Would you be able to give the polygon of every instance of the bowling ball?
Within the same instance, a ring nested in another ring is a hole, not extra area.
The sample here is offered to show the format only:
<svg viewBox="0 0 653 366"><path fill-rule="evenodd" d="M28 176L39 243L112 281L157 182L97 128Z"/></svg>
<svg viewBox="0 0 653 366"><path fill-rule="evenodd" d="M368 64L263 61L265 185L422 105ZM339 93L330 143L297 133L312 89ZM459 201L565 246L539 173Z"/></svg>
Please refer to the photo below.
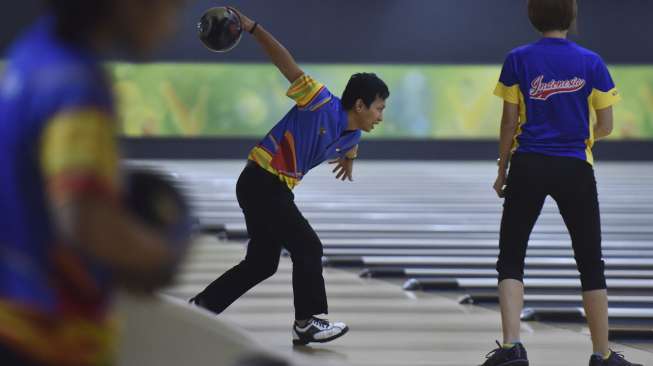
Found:
<svg viewBox="0 0 653 366"><path fill-rule="evenodd" d="M207 10L202 16L198 24L198 31L199 37L203 44L210 50L216 52L227 52L236 47L242 37L243 27L240 18L236 12L226 7L214 7Z"/></svg>
<svg viewBox="0 0 653 366"><path fill-rule="evenodd" d="M181 257L186 252L192 233L193 223L188 203L182 194L174 184L173 180L163 173L153 170L138 168L140 169L129 169L125 177L125 203L129 210L134 214L147 226L162 233L168 240L174 252Z"/></svg>

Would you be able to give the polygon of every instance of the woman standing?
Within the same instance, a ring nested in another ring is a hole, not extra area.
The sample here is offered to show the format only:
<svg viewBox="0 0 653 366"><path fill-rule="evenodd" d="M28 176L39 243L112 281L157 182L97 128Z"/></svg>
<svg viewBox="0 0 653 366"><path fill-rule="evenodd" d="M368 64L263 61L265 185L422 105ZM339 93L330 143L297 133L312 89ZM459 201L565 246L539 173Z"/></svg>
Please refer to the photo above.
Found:
<svg viewBox="0 0 653 366"><path fill-rule="evenodd" d="M515 49L507 55L495 93L504 100L500 140L499 171L494 187L499 197L505 197L500 233L500 251L497 265L503 334L503 344L489 354L483 366L528 366L527 352L520 341L520 315L523 305L524 286L523 281L524 262L529 236L543 206L546 197L550 195L556 202L570 234L581 281L583 302L591 334L594 352L590 359L590 366L633 365L621 355L610 350L608 340L608 303L601 248L601 233L599 209L591 148L595 139L606 137L611 133L613 122L612 106L621 99L604 63L599 55L565 39L576 18L577 5L575 0L528 0L528 13L531 24L543 35L539 41ZM592 113L596 113L596 125L591 122Z"/></svg>

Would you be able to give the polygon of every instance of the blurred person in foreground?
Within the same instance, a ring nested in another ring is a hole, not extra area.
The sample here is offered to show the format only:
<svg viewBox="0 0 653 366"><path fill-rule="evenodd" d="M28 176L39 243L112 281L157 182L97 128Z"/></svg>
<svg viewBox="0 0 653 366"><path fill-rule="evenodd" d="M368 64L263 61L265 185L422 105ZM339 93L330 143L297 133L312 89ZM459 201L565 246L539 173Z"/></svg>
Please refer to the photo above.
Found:
<svg viewBox="0 0 653 366"><path fill-rule="evenodd" d="M0 358L2 365L113 365L114 335L110 313L111 298L117 285L141 291L150 291L170 281L178 258L170 241L164 234L145 225L124 205L119 156L115 132L118 126L110 82L102 67L101 57L111 52L140 57L146 54L169 32L183 0L47 0L47 14L36 21L7 51L7 65L0 79L0 324Z"/></svg>

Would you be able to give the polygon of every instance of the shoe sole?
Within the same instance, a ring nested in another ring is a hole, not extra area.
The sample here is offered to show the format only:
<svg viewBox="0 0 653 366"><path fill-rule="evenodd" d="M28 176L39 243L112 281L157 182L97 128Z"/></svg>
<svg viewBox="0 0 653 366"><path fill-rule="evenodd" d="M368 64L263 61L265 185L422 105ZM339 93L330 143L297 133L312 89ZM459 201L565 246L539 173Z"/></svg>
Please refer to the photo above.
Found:
<svg viewBox="0 0 653 366"><path fill-rule="evenodd" d="M334 336L327 338L319 340L306 340L301 338L299 339L293 339L292 343L294 344L292 345L299 346L306 345L310 343L324 343L329 342L338 338L344 335L348 332L349 328L347 325L345 328L343 328L342 332Z"/></svg>

